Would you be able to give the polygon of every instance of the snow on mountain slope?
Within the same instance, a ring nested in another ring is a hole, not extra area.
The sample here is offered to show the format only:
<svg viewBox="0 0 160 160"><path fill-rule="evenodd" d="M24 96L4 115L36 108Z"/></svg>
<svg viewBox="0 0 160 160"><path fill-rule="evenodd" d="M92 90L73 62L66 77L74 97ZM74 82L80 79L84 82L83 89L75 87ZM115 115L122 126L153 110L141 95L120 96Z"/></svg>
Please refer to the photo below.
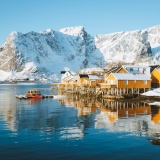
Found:
<svg viewBox="0 0 160 160"><path fill-rule="evenodd" d="M48 76L53 75L59 75L61 70L64 70L64 67L67 67L74 71L78 71L81 68L88 67L90 64L90 67L95 66L95 64L99 65L96 59L101 59L103 58L101 53L97 51L97 55L91 56L92 52L97 49L94 46L93 38L85 32L84 27L74 27L70 28L66 28L56 32L50 29L47 30L40 33L32 32L26 33L28 34L23 34L15 32L11 33L5 43L1 48L0 53L0 69L6 71L6 72L15 71L25 74L25 71L29 76L42 75ZM33 72L26 71L26 64L32 62L32 65L30 65L30 71ZM91 60L88 63L88 57Z"/></svg>
<svg viewBox="0 0 160 160"><path fill-rule="evenodd" d="M21 76L36 77L59 77L62 70L66 67L75 72L79 71L78 70L90 67L104 67L106 63L110 61L115 62L121 61L122 62L128 62L130 63L137 62L150 56L155 56L159 61L160 57L160 26L156 26L145 30L140 30L129 32L122 32L103 35L98 35L94 37L90 36L81 25L77 27L71 27L62 29L58 31L54 31L50 29L48 29L39 33L31 32L24 34L17 32L13 32L11 33L2 47L0 47L0 69L8 73Z"/></svg>
<svg viewBox="0 0 160 160"><path fill-rule="evenodd" d="M146 36L148 39L148 40L150 43L152 49L152 53L158 61L159 59L160 61L160 26L155 26L146 30Z"/></svg>
<svg viewBox="0 0 160 160"><path fill-rule="evenodd" d="M138 61L138 59L145 57L148 57L149 55L148 49L150 48L150 45L148 41L146 40L144 34L143 36L143 31L134 31L130 32L122 32L104 35L97 35L95 38L95 42L96 46L103 54L106 61L110 60L115 61L120 60L118 61L126 62L130 63Z"/></svg>

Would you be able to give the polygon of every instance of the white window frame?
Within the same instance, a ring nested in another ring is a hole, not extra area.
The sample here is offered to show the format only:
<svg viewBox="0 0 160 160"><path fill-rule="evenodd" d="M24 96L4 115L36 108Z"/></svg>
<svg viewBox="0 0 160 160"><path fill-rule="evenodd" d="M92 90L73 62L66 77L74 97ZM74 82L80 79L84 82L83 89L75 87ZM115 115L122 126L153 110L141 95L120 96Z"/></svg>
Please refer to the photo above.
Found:
<svg viewBox="0 0 160 160"><path fill-rule="evenodd" d="M147 80L143 80L143 84L147 84Z"/></svg>
<svg viewBox="0 0 160 160"><path fill-rule="evenodd" d="M111 80L111 85L115 85L116 84L116 80Z"/></svg>
<svg viewBox="0 0 160 160"><path fill-rule="evenodd" d="M127 85L128 85L128 80L124 80L124 84Z"/></svg>

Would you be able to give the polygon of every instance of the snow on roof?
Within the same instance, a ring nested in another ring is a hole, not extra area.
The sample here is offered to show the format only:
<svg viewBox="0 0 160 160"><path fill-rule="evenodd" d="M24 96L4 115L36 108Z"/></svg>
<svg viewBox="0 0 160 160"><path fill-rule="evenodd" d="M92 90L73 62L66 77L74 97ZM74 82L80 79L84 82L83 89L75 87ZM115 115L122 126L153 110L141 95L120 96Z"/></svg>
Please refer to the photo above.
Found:
<svg viewBox="0 0 160 160"><path fill-rule="evenodd" d="M76 75L72 76L73 77L69 80L73 82L77 80L78 80L78 76Z"/></svg>
<svg viewBox="0 0 160 160"><path fill-rule="evenodd" d="M61 79L61 80L66 78L72 75L70 72L71 71L61 71L62 76Z"/></svg>
<svg viewBox="0 0 160 160"><path fill-rule="evenodd" d="M74 81L78 80L78 75L71 75L69 76L64 78L63 80L66 81L70 81L74 82Z"/></svg>
<svg viewBox="0 0 160 160"><path fill-rule="evenodd" d="M125 68L151 68L149 66L139 65L121 65Z"/></svg>
<svg viewBox="0 0 160 160"><path fill-rule="evenodd" d="M126 68L126 70L130 73L131 73L137 74L142 73L137 69L130 70L130 68Z"/></svg>
<svg viewBox="0 0 160 160"><path fill-rule="evenodd" d="M68 80L72 79L72 76L68 76L62 79L65 81L70 81Z"/></svg>
<svg viewBox="0 0 160 160"><path fill-rule="evenodd" d="M149 76L144 74L139 74L125 73L112 73L115 78L116 76L117 80L151 80Z"/></svg>
<svg viewBox="0 0 160 160"><path fill-rule="evenodd" d="M96 79L101 80L104 78L102 77L93 75L89 75L89 79L92 80L98 80Z"/></svg>

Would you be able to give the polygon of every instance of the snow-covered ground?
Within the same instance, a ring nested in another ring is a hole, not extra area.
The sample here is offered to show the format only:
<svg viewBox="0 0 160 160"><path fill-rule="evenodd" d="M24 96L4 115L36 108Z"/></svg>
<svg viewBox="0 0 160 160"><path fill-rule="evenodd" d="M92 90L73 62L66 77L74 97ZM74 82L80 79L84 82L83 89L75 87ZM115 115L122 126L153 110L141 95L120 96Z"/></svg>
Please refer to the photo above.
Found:
<svg viewBox="0 0 160 160"><path fill-rule="evenodd" d="M150 103L149 104L149 105L153 105L160 106L160 102L154 101L156 102Z"/></svg>
<svg viewBox="0 0 160 160"><path fill-rule="evenodd" d="M157 96L155 97L160 96L160 88L156 88L156 89L151 90L140 95L147 96ZM149 105L153 105L160 106L160 102L154 101L156 102L150 103L149 104Z"/></svg>
<svg viewBox="0 0 160 160"><path fill-rule="evenodd" d="M160 96L160 88L156 88L158 89L154 89L149 91L142 94L140 95L147 96Z"/></svg>

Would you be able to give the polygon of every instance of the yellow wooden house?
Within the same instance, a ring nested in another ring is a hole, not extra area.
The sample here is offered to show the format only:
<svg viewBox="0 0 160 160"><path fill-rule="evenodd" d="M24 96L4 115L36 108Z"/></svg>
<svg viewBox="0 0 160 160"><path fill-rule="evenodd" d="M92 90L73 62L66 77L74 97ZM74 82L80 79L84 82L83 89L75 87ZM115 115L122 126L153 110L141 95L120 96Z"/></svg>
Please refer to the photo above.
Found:
<svg viewBox="0 0 160 160"><path fill-rule="evenodd" d="M109 75L111 73L128 73L128 71L123 67L114 67L104 73L104 82L105 80Z"/></svg>
<svg viewBox="0 0 160 160"><path fill-rule="evenodd" d="M118 110L118 116L119 118L127 116L130 117L128 116L139 115L150 115L151 113L151 111L150 106L146 106L148 105L144 106L133 107L129 107L123 108L123 107L119 109Z"/></svg>
<svg viewBox="0 0 160 160"><path fill-rule="evenodd" d="M152 86L153 87L160 87L160 66L156 66L158 67L154 68L152 72L151 72Z"/></svg>
<svg viewBox="0 0 160 160"><path fill-rule="evenodd" d="M88 74L79 74L78 77L78 83L82 85L88 86L90 83L90 82Z"/></svg>
<svg viewBox="0 0 160 160"><path fill-rule="evenodd" d="M111 73L107 78L105 81L107 85L111 86L112 85L116 87L117 88L150 88L151 86L151 81L150 77L144 74L134 74L118 73Z"/></svg>
<svg viewBox="0 0 160 160"><path fill-rule="evenodd" d="M99 76L84 74L75 74L77 75L73 75L67 76L61 79L61 85L65 85L80 86L91 86L93 87L104 81L103 76Z"/></svg>
<svg viewBox="0 0 160 160"><path fill-rule="evenodd" d="M151 88L151 79L148 75L144 74L140 74L122 73L112 73L106 78L104 83L101 83L101 87L102 91L107 92L109 91L113 93L114 94L118 95L132 93L139 93L139 92L142 88L143 90L144 91Z"/></svg>
<svg viewBox="0 0 160 160"><path fill-rule="evenodd" d="M89 86L94 87L99 85L99 83L103 83L104 81L104 80L103 76L89 75L89 81L90 79Z"/></svg>

